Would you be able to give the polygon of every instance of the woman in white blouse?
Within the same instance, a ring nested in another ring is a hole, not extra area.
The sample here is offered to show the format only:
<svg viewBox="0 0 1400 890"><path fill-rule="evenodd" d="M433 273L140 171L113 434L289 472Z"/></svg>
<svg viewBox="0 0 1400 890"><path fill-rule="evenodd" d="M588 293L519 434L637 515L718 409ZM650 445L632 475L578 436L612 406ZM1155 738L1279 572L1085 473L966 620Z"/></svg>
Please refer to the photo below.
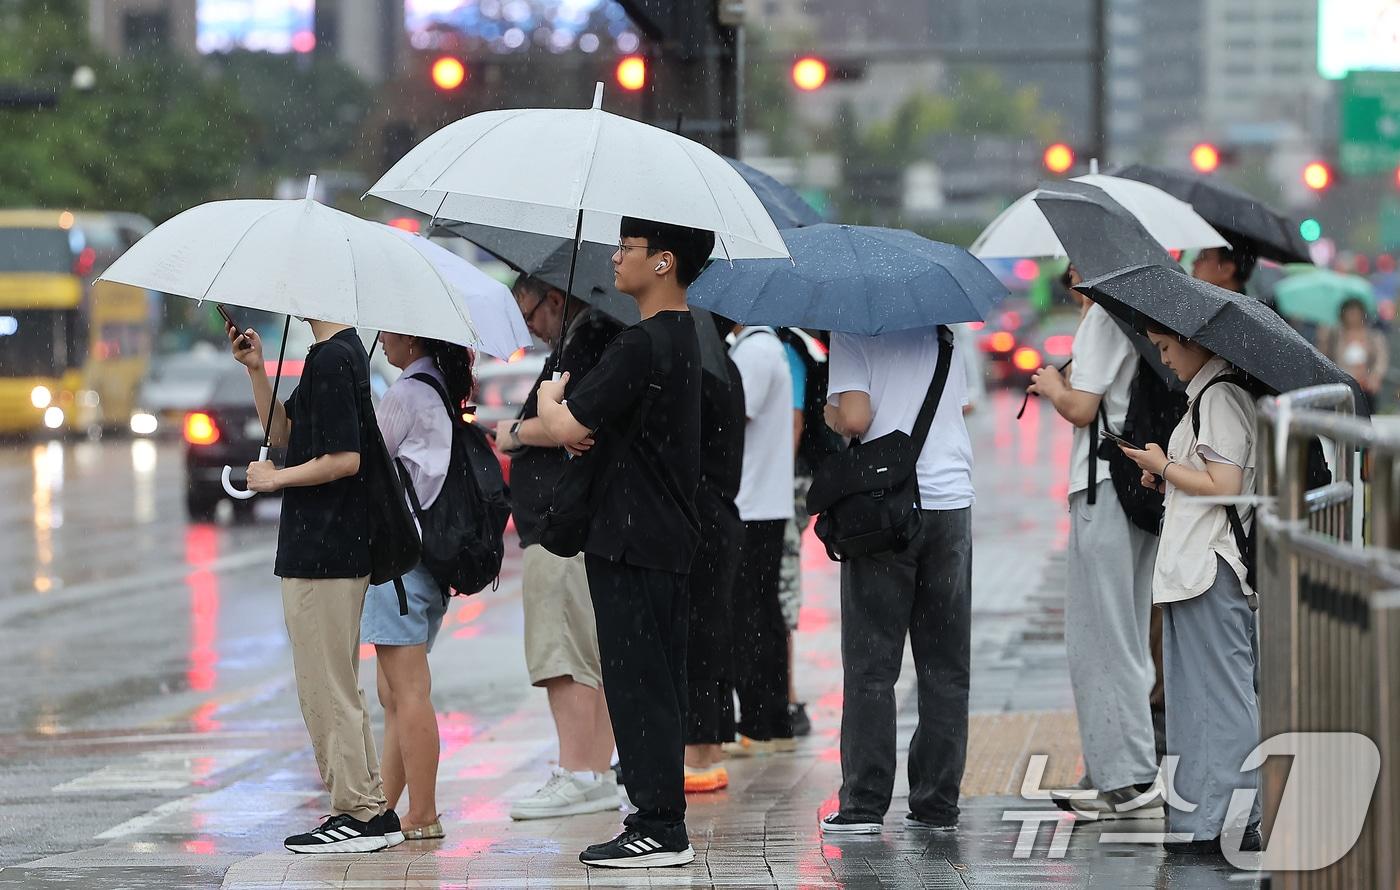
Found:
<svg viewBox="0 0 1400 890"><path fill-rule="evenodd" d="M1167 366L1185 382L1191 407L1174 430L1165 451L1157 442L1123 452L1143 470L1142 484L1165 491L1165 510L1154 573L1153 600L1163 608L1163 641L1168 756L1177 756L1167 816L1167 831L1184 839L1166 843L1169 852L1218 855L1224 832L1244 850L1259 850L1257 775L1239 768L1258 742L1256 595L1248 584L1244 556L1234 536L1226 507L1206 500L1255 493L1255 397L1225 376L1239 373L1229 363L1194 342L1150 323L1147 333ZM1227 807L1235 789L1255 790L1253 810L1243 825L1226 825ZM1252 521L1252 509L1239 507L1244 524ZM1199 415L1199 435L1192 415Z"/></svg>
<svg viewBox="0 0 1400 890"><path fill-rule="evenodd" d="M407 786L410 807L400 820L406 840L438 839L444 835L436 808L435 791L440 745L435 712L430 699L431 679L427 658L446 611L447 593L421 564L402 579L408 595L408 615L400 615L398 598L392 583L369 588L362 617L361 640L376 646L378 696L385 712L385 733L381 764L384 792L389 808L394 809ZM376 416L390 455L403 463L422 508L430 508L442 492L450 461L453 421L435 383L443 388L451 404L460 408L471 396L474 383L471 353L462 347L430 339L383 333L380 338L387 360L403 372L376 407ZM424 374L434 382L415 379Z"/></svg>

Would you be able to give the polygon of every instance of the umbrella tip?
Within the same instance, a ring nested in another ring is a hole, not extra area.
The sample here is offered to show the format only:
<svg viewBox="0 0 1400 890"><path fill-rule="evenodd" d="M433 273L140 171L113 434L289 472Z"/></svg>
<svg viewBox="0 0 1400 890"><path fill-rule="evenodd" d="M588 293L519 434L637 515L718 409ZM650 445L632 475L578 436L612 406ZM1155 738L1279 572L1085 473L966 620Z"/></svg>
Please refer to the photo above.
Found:
<svg viewBox="0 0 1400 890"><path fill-rule="evenodd" d="M309 176L305 198L308 200L314 200L317 180L317 176L313 174Z"/></svg>
<svg viewBox="0 0 1400 890"><path fill-rule="evenodd" d="M595 89L592 106L593 109L601 109L604 85L603 82L600 81L595 83Z"/></svg>
<svg viewBox="0 0 1400 890"><path fill-rule="evenodd" d="M1090 173L1096 176L1099 172L1099 162L1097 157L1095 157L1090 159Z"/></svg>

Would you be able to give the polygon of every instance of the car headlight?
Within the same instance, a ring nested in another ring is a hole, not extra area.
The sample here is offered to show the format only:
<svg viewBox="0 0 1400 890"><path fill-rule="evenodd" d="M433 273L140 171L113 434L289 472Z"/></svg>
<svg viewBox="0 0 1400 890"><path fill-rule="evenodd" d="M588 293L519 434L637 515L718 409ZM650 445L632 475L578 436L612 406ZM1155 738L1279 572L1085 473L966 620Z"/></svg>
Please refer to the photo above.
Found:
<svg viewBox="0 0 1400 890"><path fill-rule="evenodd" d="M154 415L143 412L137 412L132 415L130 421L130 428L133 434L144 436L150 435L156 432L158 425L158 420Z"/></svg>
<svg viewBox="0 0 1400 890"><path fill-rule="evenodd" d="M50 406L45 411L43 417L43 421L46 427L50 429L57 429L63 426L65 419L65 413L59 406Z"/></svg>
<svg viewBox="0 0 1400 890"><path fill-rule="evenodd" d="M31 404L37 409L44 409L50 406L52 402L52 393L46 386L38 385L31 390Z"/></svg>

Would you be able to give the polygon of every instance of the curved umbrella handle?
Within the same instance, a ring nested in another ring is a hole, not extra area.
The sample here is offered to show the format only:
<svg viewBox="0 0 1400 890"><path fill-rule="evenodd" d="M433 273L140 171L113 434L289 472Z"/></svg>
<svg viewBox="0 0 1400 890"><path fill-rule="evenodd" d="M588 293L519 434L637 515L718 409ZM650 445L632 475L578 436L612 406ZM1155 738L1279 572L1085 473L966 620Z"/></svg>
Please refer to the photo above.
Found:
<svg viewBox="0 0 1400 890"><path fill-rule="evenodd" d="M240 500L245 500L253 497L257 493L248 489L240 490L233 487L231 480L232 467L225 464L221 477L222 485L226 493L231 497ZM268 446L264 446L260 449L258 461L266 460L269 450Z"/></svg>

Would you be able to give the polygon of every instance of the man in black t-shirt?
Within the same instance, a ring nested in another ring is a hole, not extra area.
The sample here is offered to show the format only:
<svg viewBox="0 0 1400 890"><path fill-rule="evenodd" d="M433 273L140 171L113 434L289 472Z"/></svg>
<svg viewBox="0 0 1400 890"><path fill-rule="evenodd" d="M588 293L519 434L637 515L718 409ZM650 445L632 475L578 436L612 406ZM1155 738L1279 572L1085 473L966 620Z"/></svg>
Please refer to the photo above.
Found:
<svg viewBox="0 0 1400 890"><path fill-rule="evenodd" d="M694 860L684 823L684 727L686 715L687 576L700 535L694 502L700 474L700 355L695 326L686 304L686 289L699 274L714 245L713 233L624 217L619 248L613 257L616 288L637 300L642 320L616 336L587 378L564 398L570 375L539 386L539 415L552 439L577 454L597 447L599 468L615 462L619 468L605 491L593 491L593 515L583 551L596 618L606 696L630 800L637 807L616 839L588 847L579 858L588 865L622 867L681 865ZM618 453L652 383L660 386L630 446ZM653 359L658 349L669 355L669 374L653 382Z"/></svg>
<svg viewBox="0 0 1400 890"><path fill-rule="evenodd" d="M559 743L559 761L541 787L528 796L512 802L510 814L513 819L551 818L617 809L620 798L616 774L610 768L614 739L604 694L595 618L583 556L565 559L550 552L539 543L541 523L568 457L563 447L549 437L537 415L537 396L533 389L517 419L499 423L496 438L498 447L511 458L511 501L516 527L522 548L522 595L526 665L531 684L545 688ZM562 290L523 274L511 289L532 334L552 345L570 376L570 391L579 385L623 325L577 300L569 301L570 321L565 342L560 343L566 302ZM552 354L535 386L549 378L554 364Z"/></svg>
<svg viewBox="0 0 1400 890"><path fill-rule="evenodd" d="M386 809L376 750L363 693L358 684L359 628L370 572L368 521L370 507L361 466L361 397L357 380L368 381L368 356L353 327L310 320L316 342L308 352L300 382L285 402L275 404L257 332L228 330L235 358L247 368L257 409L265 427L272 409L271 445L287 447L287 465L279 469L270 461L257 461L248 466L248 489L260 492L283 492L275 572L281 578L285 620L291 645L299 701L323 781L331 796L331 814L315 830L286 838L285 847L297 853L369 852L404 841L396 814Z"/></svg>

